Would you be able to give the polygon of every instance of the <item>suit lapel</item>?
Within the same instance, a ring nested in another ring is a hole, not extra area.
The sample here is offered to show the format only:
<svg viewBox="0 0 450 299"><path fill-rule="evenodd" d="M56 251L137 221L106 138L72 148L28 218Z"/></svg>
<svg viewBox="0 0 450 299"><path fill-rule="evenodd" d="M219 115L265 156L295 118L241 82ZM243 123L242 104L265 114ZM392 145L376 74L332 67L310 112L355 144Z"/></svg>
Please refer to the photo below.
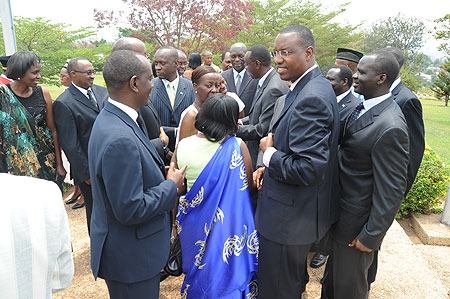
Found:
<svg viewBox="0 0 450 299"><path fill-rule="evenodd" d="M72 95L74 99L91 109L97 112L98 114L99 110L99 109L91 103L91 101L80 91L72 84L69 87L69 91Z"/></svg>
<svg viewBox="0 0 450 299"><path fill-rule="evenodd" d="M252 102L252 105L249 111L249 115L252 112L257 102L261 100L262 98L262 94L263 94L265 89L268 85L275 73L275 70L271 70L269 74L264 81L262 86L259 89Z"/></svg>
<svg viewBox="0 0 450 299"><path fill-rule="evenodd" d="M350 99L351 92L348 94L340 101L339 106L339 112L341 112L346 106L347 108L347 105L351 103L351 97Z"/></svg>
<svg viewBox="0 0 450 299"><path fill-rule="evenodd" d="M241 96L243 92L246 88L246 87L252 79L249 77L248 72L247 70L246 70L243 77L240 88L238 96L241 97Z"/></svg>
<svg viewBox="0 0 450 299"><path fill-rule="evenodd" d="M186 86L184 81L183 81L182 77L179 78L178 87L176 93L176 95L173 110L174 110L182 103L185 96L185 90Z"/></svg>
<svg viewBox="0 0 450 299"><path fill-rule="evenodd" d="M91 89L94 94L95 98L96 98L99 110L103 109L103 108L105 104L106 100L105 98L101 96L99 89L98 90L97 86L93 85Z"/></svg>
<svg viewBox="0 0 450 299"><path fill-rule="evenodd" d="M112 113L116 115L125 123L132 128L135 134L147 149L151 155L158 165L164 177L166 175L164 163L154 147L135 122L124 112L117 107L112 104L108 102L105 106L104 110L105 109Z"/></svg>
<svg viewBox="0 0 450 299"><path fill-rule="evenodd" d="M157 93L158 97L160 97L163 104L167 106L168 110L169 108L171 112L173 109L171 106L166 87L161 78L157 77L155 80L155 90Z"/></svg>

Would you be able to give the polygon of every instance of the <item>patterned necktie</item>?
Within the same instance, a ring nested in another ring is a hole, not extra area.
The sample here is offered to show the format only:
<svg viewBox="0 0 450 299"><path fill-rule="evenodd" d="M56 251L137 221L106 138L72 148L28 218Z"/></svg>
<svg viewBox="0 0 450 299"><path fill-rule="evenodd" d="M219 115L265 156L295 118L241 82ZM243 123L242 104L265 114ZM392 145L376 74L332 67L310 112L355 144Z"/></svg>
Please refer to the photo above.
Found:
<svg viewBox="0 0 450 299"><path fill-rule="evenodd" d="M236 93L239 93L240 88L241 84L241 79L240 74L238 74L236 80L236 85L235 83L236 89Z"/></svg>
<svg viewBox="0 0 450 299"><path fill-rule="evenodd" d="M174 108L175 96L173 85L170 81L168 84L168 95L172 109Z"/></svg>
<svg viewBox="0 0 450 299"><path fill-rule="evenodd" d="M349 119L347 124L347 128L355 122L358 118L362 109L364 108L363 102L362 102L358 104L353 111Z"/></svg>
<svg viewBox="0 0 450 299"><path fill-rule="evenodd" d="M98 108L98 105L93 95L91 90L89 89L88 88L87 93L88 97L91 102L94 106Z"/></svg>

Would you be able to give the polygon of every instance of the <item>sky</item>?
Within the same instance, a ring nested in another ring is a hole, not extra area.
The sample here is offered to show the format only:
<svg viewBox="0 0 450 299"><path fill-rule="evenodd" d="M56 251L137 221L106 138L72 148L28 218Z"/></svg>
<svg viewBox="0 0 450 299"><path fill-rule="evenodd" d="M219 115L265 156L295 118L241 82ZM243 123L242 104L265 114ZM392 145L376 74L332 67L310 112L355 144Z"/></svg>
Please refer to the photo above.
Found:
<svg viewBox="0 0 450 299"><path fill-rule="evenodd" d="M442 0L429 0L425 1L413 0L378 0L374 1L360 0L322 0L321 2L326 9L333 9L346 2L350 2L346 11L337 17L335 21L341 23L346 23L354 25L364 22L363 26L368 26L375 21L393 16L395 16L400 13L407 17L417 17L424 21L430 30L433 28L433 20L443 17L446 14L450 13L450 1ZM10 0L12 9L13 16L33 17L44 17L54 22L60 22L73 25L70 29L75 29L85 26L95 26L93 15L94 8L102 10L108 9L119 10L126 10L127 7L122 0L84 0L66 1L44 0L35 1L27 0ZM439 43L428 33L424 49L425 53L435 58L444 55L435 50ZM109 41L115 40L117 36L117 30L113 28L107 28L99 31L99 37L104 38Z"/></svg>

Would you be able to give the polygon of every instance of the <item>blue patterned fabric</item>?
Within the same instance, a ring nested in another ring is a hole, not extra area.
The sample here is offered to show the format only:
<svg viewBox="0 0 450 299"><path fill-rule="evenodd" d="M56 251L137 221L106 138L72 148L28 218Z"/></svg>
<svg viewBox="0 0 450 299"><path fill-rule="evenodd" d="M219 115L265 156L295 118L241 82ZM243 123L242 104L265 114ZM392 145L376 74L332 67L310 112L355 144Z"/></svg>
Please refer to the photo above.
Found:
<svg viewBox="0 0 450 299"><path fill-rule="evenodd" d="M257 270L259 243L258 235L254 223L254 213L251 203L246 172L239 144L235 137L231 136L223 142L207 165L203 170L188 193L180 199L176 223L182 247L183 270L186 274L181 291L182 298L257 298L257 285L255 274Z"/></svg>

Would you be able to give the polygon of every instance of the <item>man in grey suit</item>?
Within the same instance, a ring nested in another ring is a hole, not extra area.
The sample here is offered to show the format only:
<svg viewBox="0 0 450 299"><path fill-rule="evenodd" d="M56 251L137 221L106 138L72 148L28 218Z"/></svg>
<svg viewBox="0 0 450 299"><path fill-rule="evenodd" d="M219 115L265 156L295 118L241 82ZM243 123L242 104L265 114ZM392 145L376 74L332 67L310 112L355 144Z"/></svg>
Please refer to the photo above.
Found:
<svg viewBox="0 0 450 299"><path fill-rule="evenodd" d="M394 56L386 51L375 51L362 58L358 65L358 72L353 75L355 91L364 96L365 100L356 107L346 122L346 128L339 152L339 172L340 194L339 203L340 211L339 218L332 230L333 245L331 254L327 264L327 275L324 282L322 298L368 298L368 270L373 260L374 252L378 250L385 235L392 223L403 198L406 187L409 142L407 125L402 112L394 100L389 89L399 73L399 66Z"/></svg>
<svg viewBox="0 0 450 299"><path fill-rule="evenodd" d="M232 68L221 73L225 80L227 84L227 88L228 92L232 92L236 93L239 97L245 104L245 110L244 108L245 115L248 115L252 104L256 90L258 80L251 79L247 71L246 72L244 57L247 50L246 46L241 43L236 43L231 46L230 50L230 54L231 58Z"/></svg>
<svg viewBox="0 0 450 299"><path fill-rule="evenodd" d="M255 170L259 149L259 143L260 139L267 135L270 122L272 118L275 101L281 96L287 93L289 89L286 83L281 80L279 74L271 66L271 58L269 50L263 45L256 45L246 52L244 59L249 74L252 79L257 79L257 89L249 111L249 115L241 119L242 123L238 128L237 136L248 142L247 143L252 160L253 166Z"/></svg>
<svg viewBox="0 0 450 299"><path fill-rule="evenodd" d="M151 92L150 97L151 103L157 112L162 126L169 137L169 148L173 151L175 147L176 129L179 125L181 113L194 102L195 96L193 86L191 81L178 75L178 53L175 48L168 46L164 46L156 51L154 60L157 78L152 80L154 87Z"/></svg>
<svg viewBox="0 0 450 299"><path fill-rule="evenodd" d="M92 196L91 185L88 162L88 144L93 124L97 116L107 100L108 96L106 88L93 84L95 73L93 66L87 59L81 58L73 58L68 62L67 69L72 81L71 85L59 96L53 104L53 108L54 116L59 142L65 153L71 165L72 174L75 184L79 185L85 201L88 230L90 231L90 221L92 210Z"/></svg>

